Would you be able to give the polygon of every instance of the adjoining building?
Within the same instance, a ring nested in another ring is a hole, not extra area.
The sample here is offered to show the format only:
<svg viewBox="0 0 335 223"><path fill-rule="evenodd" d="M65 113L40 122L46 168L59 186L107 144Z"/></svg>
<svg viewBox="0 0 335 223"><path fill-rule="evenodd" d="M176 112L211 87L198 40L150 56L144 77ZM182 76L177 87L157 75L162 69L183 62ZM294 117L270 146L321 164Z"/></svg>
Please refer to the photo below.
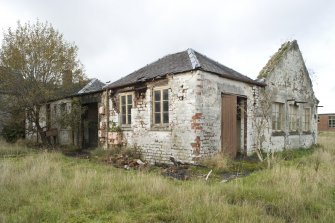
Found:
<svg viewBox="0 0 335 223"><path fill-rule="evenodd" d="M114 135L110 133L116 125L122 128L123 143L137 148L141 150L145 158L151 162L169 162L170 157L189 162L194 162L202 158L210 156L222 151L233 158L239 153L244 154L249 154L259 147L275 151L291 148L308 147L317 142L317 103L310 78L300 51L296 41L288 41L274 55L260 73L258 80L253 80L244 75L217 62L192 49L166 56L108 85L102 95L101 106L99 110L100 125L99 138L101 146L108 148L114 144ZM266 96L268 101L264 102Z"/></svg>
<svg viewBox="0 0 335 223"><path fill-rule="evenodd" d="M106 86L99 81L96 88L91 89L87 86L76 94L48 103L44 106L46 134L54 138L54 143L65 144L73 143L83 148L99 146L108 149L120 144L137 148L148 162L170 162L170 157L187 162L196 162L200 159L222 152L233 158L238 154L250 154L258 150L275 151L294 148L309 147L317 142L317 109L318 101L315 97L312 83L296 40L284 43L278 51L274 54L260 73L256 81L192 49L168 55ZM81 104L87 108L87 113L81 117L79 129L64 128L58 123L50 124L54 117L64 112L69 111L73 98L79 99Z"/></svg>
<svg viewBox="0 0 335 223"><path fill-rule="evenodd" d="M101 98L102 90L105 84L95 78L89 81L84 87L68 94L61 98L56 100L50 101L41 107L40 114L40 125L43 126L44 132L48 138L49 143L53 145L74 145L80 148L93 148L98 146L98 106L101 102ZM77 120L71 128L71 120L66 120L66 124L62 122L62 118L71 112L74 106L79 106L82 111L76 111L80 117L72 117ZM36 131L31 131L35 126L27 120L26 123L26 129L27 131L26 138L33 140L39 141L39 137Z"/></svg>
<svg viewBox="0 0 335 223"><path fill-rule="evenodd" d="M319 114L318 117L318 130L319 132L326 131L335 131L335 113L329 113L325 114Z"/></svg>

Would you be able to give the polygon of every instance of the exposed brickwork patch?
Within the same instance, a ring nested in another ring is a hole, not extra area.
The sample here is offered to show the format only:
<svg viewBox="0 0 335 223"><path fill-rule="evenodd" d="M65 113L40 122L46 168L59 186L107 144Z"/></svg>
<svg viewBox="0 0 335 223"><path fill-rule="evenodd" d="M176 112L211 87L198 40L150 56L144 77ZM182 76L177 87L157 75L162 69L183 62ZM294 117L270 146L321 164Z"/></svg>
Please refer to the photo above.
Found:
<svg viewBox="0 0 335 223"><path fill-rule="evenodd" d="M193 150L193 154L195 155L199 155L200 153L201 141L199 136L197 136L194 141L194 143L191 143L192 148Z"/></svg>
<svg viewBox="0 0 335 223"><path fill-rule="evenodd" d="M196 113L196 114L192 116L192 119L191 128L197 130L202 130L202 126L201 125L200 120L202 117L202 113Z"/></svg>

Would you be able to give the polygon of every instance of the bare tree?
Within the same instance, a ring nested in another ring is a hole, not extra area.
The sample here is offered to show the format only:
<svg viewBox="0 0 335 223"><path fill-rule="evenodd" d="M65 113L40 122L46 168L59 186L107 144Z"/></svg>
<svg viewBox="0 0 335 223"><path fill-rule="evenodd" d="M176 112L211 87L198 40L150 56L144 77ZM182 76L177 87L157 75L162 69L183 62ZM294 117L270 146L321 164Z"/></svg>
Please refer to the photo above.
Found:
<svg viewBox="0 0 335 223"><path fill-rule="evenodd" d="M272 115L272 106L275 93L273 89L267 88L268 89L262 88L259 92L258 102L255 109L255 115L256 117L254 125L255 129L256 129L255 134L255 151L260 161L263 162L265 159L263 155L264 151L266 154L266 159L268 163L268 167L272 166L271 165L271 160L273 160L274 156L273 152L269 146L271 142L267 143L268 147L264 148L264 142L267 140L271 140L271 137L266 140L266 135L271 135Z"/></svg>
<svg viewBox="0 0 335 223"><path fill-rule="evenodd" d="M46 137L43 131L43 127L40 123L40 109L43 104L47 102L58 98L70 93L75 88L83 84L82 82L85 78L82 65L77 58L77 54L78 48L72 43L67 42L63 39L63 35L53 28L48 22L42 23L37 20L35 24L27 23L22 25L19 21L15 30L9 29L5 32L0 53L0 65L4 68L0 74L0 91L5 92L8 96L5 106L8 111L12 112L17 111L24 112L29 122L33 123L34 127L41 138L43 143L47 143ZM68 74L64 78L64 74Z"/></svg>

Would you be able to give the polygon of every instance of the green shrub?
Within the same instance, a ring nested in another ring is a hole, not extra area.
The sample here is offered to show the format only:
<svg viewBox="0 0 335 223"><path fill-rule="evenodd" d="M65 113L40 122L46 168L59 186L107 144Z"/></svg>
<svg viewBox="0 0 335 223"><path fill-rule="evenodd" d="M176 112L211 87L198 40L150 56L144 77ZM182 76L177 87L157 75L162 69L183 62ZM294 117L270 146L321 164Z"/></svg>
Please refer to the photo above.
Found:
<svg viewBox="0 0 335 223"><path fill-rule="evenodd" d="M11 123L13 124L5 125L1 133L4 138L7 142L13 143L17 141L18 139L23 138L24 138L25 134L25 130L22 124L16 123Z"/></svg>

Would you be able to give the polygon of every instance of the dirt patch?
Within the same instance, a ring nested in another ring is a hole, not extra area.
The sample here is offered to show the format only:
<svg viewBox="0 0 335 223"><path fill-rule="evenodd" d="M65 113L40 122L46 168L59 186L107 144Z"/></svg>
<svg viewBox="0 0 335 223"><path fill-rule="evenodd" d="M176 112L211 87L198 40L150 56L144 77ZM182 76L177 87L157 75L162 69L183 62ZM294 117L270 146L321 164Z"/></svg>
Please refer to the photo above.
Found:
<svg viewBox="0 0 335 223"><path fill-rule="evenodd" d="M135 158L133 158L127 155L120 154L120 155L111 156L104 160L106 162L104 163L110 164L118 168L122 168L127 170L132 169L137 169L147 167L149 164L145 162L144 163L141 159Z"/></svg>
<svg viewBox="0 0 335 223"><path fill-rule="evenodd" d="M238 178L245 177L249 175L250 175L251 172L234 173L228 172L223 172L221 175L223 179L221 182L227 182Z"/></svg>
<svg viewBox="0 0 335 223"><path fill-rule="evenodd" d="M172 165L174 166L169 166L166 168L162 168L161 172L162 174L162 175L176 179L181 180L187 180L191 178L191 171L189 170L189 166L176 166Z"/></svg>

